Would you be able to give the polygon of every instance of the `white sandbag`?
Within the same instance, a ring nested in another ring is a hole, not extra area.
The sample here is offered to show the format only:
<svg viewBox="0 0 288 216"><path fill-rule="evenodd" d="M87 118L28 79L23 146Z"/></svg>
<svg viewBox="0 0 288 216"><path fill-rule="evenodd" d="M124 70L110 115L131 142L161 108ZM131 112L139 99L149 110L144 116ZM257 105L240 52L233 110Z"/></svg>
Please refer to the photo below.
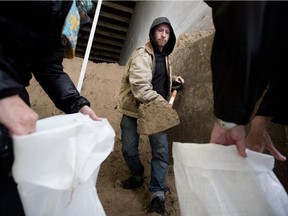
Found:
<svg viewBox="0 0 288 216"><path fill-rule="evenodd" d="M274 166L274 159L272 156L251 151L247 149L247 158L240 157L236 149L236 145L226 146L211 144L205 144L185 143L173 142L173 148L174 168L176 187L182 216L280 216L288 216L288 198L285 190L275 175L272 170Z"/></svg>
<svg viewBox="0 0 288 216"><path fill-rule="evenodd" d="M106 215L96 192L96 182L101 163L106 159L113 149L115 133L106 118L99 121L93 121L89 116L78 113L77 114L61 115L42 119L37 122L35 133L25 136L13 136L15 158L12 170L15 181L18 183L18 190L27 216L90 216L94 215L101 216Z"/></svg>

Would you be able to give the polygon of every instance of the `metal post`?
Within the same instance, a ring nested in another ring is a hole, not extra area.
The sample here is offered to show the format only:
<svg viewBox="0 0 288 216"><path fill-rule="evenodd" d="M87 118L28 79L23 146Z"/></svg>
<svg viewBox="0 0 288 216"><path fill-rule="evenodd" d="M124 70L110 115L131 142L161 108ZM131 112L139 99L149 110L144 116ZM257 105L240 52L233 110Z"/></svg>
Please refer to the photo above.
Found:
<svg viewBox="0 0 288 216"><path fill-rule="evenodd" d="M97 8L96 8L94 17L92 27L91 29L89 38L88 43L86 49L84 58L81 70L80 75L77 86L77 89L80 93L82 88L82 87L88 62L89 57L91 49L97 24L101 7L102 3L102 0L98 0L97 3Z"/></svg>

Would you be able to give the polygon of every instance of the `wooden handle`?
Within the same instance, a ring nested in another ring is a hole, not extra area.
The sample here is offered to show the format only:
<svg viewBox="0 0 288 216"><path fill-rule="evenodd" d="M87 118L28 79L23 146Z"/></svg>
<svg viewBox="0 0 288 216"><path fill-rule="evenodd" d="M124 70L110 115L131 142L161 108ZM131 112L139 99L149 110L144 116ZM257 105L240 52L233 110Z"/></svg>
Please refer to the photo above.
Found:
<svg viewBox="0 0 288 216"><path fill-rule="evenodd" d="M177 90L175 90L173 91L168 104L168 107L172 108L173 105L177 94Z"/></svg>

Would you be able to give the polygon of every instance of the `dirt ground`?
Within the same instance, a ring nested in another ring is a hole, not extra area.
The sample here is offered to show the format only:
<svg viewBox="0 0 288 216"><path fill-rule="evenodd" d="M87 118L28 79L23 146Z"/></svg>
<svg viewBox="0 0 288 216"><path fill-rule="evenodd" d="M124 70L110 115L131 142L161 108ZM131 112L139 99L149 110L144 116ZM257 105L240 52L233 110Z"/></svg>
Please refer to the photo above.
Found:
<svg viewBox="0 0 288 216"><path fill-rule="evenodd" d="M97 64L89 61L81 94L90 100L93 108L99 117L107 118L116 133L115 145L114 150L102 164L99 173L96 187L98 192L99 197L107 215L108 216L136 216L147 215L147 206L149 202L149 197L148 186L150 179L150 159L151 155L149 142L146 136L141 137L140 150L140 156L145 168L145 182L143 186L135 190L126 190L120 187L120 181L129 177L129 172L122 156L121 149L120 130L119 126L121 115L115 109L117 102L117 98L120 86L120 80L124 67L117 64L109 64L105 63ZM53 115L62 114L54 105L44 92L33 79L28 89L30 93L32 108L43 118ZM174 180L173 169L172 164L170 166L167 178L167 183L170 191L167 195L166 207L167 215L171 215L176 216L180 214ZM73 60L64 60L64 66L65 70L77 85L83 61L83 59L75 57Z"/></svg>

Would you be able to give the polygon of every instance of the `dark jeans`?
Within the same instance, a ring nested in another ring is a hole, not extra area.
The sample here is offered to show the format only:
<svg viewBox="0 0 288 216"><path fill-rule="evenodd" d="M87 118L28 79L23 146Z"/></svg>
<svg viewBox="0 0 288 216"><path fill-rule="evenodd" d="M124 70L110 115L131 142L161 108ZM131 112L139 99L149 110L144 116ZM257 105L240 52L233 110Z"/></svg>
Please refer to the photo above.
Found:
<svg viewBox="0 0 288 216"><path fill-rule="evenodd" d="M166 184L166 177L168 169L168 139L167 134L158 134L154 135L150 135L149 139L152 152L151 171L151 179L149 187L149 191L162 191L166 192L168 190ZM138 149L139 145L139 138L140 136L137 132L137 119L129 116L123 115L120 125L122 131L121 135L122 141L122 150L123 156L130 171L133 176L143 176L144 172L144 168L140 160L139 155Z"/></svg>
<svg viewBox="0 0 288 216"><path fill-rule="evenodd" d="M25 216L24 212L20 198L17 190L17 186L12 176L11 170L14 158L13 156L12 141L11 137L10 137L7 129L0 124L0 216Z"/></svg>

